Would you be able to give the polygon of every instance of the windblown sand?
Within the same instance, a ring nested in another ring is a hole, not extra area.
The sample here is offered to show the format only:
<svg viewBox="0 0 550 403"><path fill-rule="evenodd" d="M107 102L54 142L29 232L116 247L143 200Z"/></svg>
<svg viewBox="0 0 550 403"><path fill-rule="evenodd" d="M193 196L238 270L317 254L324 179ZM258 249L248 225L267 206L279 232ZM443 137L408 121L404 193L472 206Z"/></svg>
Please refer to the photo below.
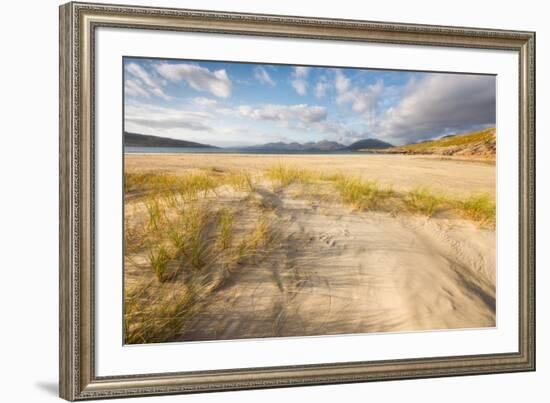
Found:
<svg viewBox="0 0 550 403"><path fill-rule="evenodd" d="M487 327L495 326L495 261L496 239L494 230L481 228L473 222L454 217L426 217L418 215L355 211L345 204L296 197L293 187L279 193L262 184L257 190L258 197L270 208L283 245L261 262L234 273L228 283L213 295L208 303L181 335L181 340L204 340L426 330ZM127 172L148 170L179 173L198 168L240 169L259 170L282 161L305 168L359 174L401 191L420 186L437 191L459 195L495 192L495 166L489 164L399 155L322 155L300 156L196 154L191 155L127 154L124 161ZM223 195L228 203L239 206L241 196L229 192ZM241 204L241 214L255 214Z"/></svg>
<svg viewBox="0 0 550 403"><path fill-rule="evenodd" d="M179 172L184 172L193 168L254 169L264 169L280 162L306 169L326 171L338 171L348 174L358 174L386 185L390 185L396 190L407 190L417 187L425 187L457 195L469 195L473 193L484 193L495 194L496 181L494 164L475 161L428 156L386 155L358 155L335 154L327 155L281 155L233 154L127 154L125 158L125 166L127 170Z"/></svg>

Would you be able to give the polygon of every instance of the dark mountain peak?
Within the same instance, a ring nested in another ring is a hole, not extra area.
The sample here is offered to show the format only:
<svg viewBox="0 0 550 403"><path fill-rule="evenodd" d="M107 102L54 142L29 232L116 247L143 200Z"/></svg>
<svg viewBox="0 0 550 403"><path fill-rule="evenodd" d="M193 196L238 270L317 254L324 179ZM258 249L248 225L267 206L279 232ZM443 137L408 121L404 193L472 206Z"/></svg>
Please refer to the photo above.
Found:
<svg viewBox="0 0 550 403"><path fill-rule="evenodd" d="M354 142L346 148L350 150L369 149L382 149L392 147L394 146L391 144L375 138L367 138Z"/></svg>

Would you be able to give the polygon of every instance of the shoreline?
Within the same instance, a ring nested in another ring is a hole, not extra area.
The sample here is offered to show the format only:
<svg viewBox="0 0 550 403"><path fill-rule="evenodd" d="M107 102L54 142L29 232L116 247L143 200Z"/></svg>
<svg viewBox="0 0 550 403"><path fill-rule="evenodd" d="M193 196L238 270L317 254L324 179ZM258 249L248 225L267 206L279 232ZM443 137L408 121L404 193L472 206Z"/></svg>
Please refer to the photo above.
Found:
<svg viewBox="0 0 550 403"><path fill-rule="evenodd" d="M226 149L228 150L220 152L218 151L207 152L193 151L185 152L171 151L124 151L123 155L216 155L222 155L271 156L275 155L286 156L358 156L372 155L399 156L409 156L462 161L483 162L488 162L492 163L496 162L496 158L487 158L465 155L449 155L433 153L415 153L400 151L394 151L371 149L362 150L342 151L311 152L305 151L288 151L274 152L259 150L256 152L248 152L241 150Z"/></svg>

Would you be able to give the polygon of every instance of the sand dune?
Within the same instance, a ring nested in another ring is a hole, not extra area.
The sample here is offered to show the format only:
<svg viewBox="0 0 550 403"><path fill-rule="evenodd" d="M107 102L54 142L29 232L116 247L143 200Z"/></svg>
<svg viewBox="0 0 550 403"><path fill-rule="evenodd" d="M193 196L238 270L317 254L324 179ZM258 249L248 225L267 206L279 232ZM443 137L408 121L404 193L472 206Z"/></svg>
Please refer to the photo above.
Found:
<svg viewBox="0 0 550 403"><path fill-rule="evenodd" d="M357 211L347 205L323 198L309 197L302 187L294 185L278 191L265 182L259 182L253 195L268 213L279 243L268 256L252 265L236 268L220 289L208 296L207 301L185 326L174 341L203 340L429 330L489 327L495 326L496 239L494 230L482 228L474 222L447 215L430 218L420 215L373 211ZM311 169L329 169L357 173L404 190L420 185L439 191L458 194L485 193L494 194L495 169L492 165L404 156L362 155L317 155L313 156L284 156L285 162ZM244 169L259 170L280 161L282 156L205 155L126 155L126 171L144 170L183 173L196 168ZM222 187L217 191L216 202L235 208L240 221L246 223L256 221L259 213L254 205L246 204L247 194ZM127 264L127 275L141 272Z"/></svg>
<svg viewBox="0 0 550 403"><path fill-rule="evenodd" d="M282 234L286 244L257 266L235 274L230 283L216 294L206 310L198 315L183 336L183 340L199 340L378 332L487 327L495 325L495 236L492 230L480 230L472 223L461 220L436 220L419 217L404 217L397 219L386 214L350 212L349 208L341 207L323 211L321 206L311 207L310 203L283 198L277 201L277 228Z"/></svg>

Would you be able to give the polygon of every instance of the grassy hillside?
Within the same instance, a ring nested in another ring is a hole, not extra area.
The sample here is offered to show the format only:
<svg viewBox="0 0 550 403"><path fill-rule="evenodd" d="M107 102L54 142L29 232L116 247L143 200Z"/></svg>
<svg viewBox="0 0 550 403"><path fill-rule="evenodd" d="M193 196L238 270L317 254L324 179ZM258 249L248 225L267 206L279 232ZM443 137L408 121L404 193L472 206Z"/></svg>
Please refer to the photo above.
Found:
<svg viewBox="0 0 550 403"><path fill-rule="evenodd" d="M424 154L454 156L460 156L470 158L489 160L495 160L496 154L496 128L490 128L483 130L462 134L446 137L436 140L379 150L364 149L360 151L371 151L388 153L409 154Z"/></svg>

